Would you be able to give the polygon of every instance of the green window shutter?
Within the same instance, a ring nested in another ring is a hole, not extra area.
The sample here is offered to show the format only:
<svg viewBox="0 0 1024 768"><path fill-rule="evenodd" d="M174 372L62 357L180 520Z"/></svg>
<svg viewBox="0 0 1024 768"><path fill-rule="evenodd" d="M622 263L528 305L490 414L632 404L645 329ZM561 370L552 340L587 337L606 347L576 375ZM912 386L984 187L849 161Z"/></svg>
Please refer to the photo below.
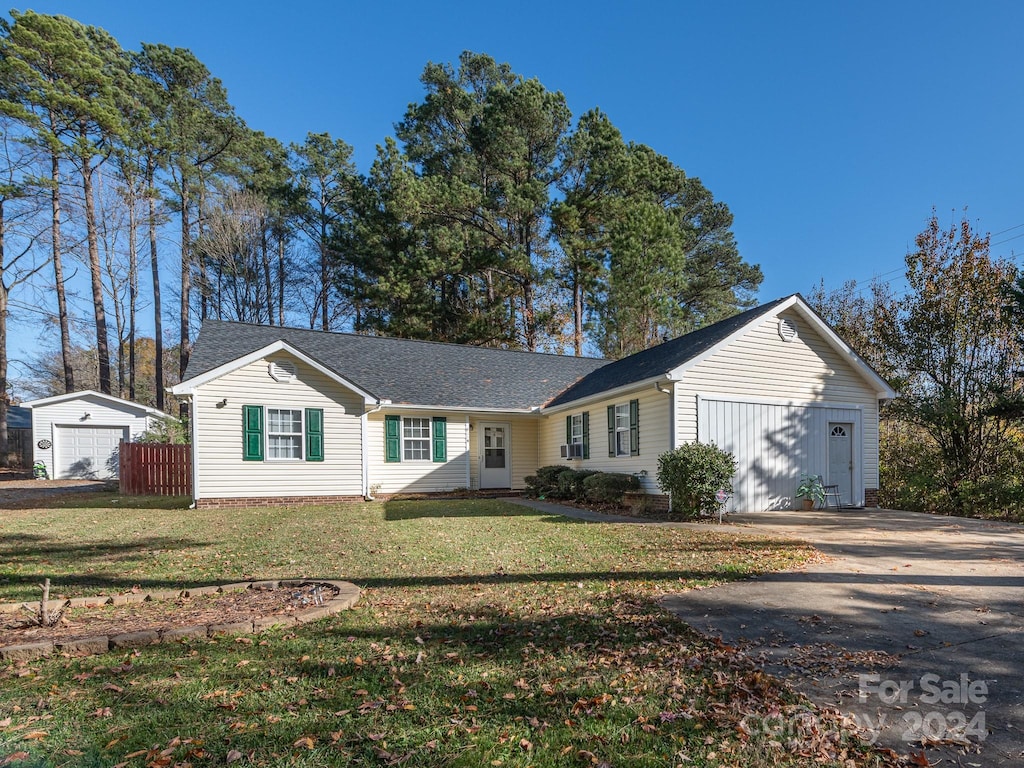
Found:
<svg viewBox="0 0 1024 768"><path fill-rule="evenodd" d="M607 407L608 429L608 453L609 457L616 457L616 452L615 416L615 405L611 405Z"/></svg>
<svg viewBox="0 0 1024 768"><path fill-rule="evenodd" d="M447 461L446 440L446 417L433 417L432 422L432 461L438 463L443 463Z"/></svg>
<svg viewBox="0 0 1024 768"><path fill-rule="evenodd" d="M400 447L400 438L401 426L400 417L397 415L385 415L385 462L401 462Z"/></svg>
<svg viewBox="0 0 1024 768"><path fill-rule="evenodd" d="M324 432L323 409L317 408L306 408L305 413L305 423L306 433L305 440L307 461L324 461Z"/></svg>
<svg viewBox="0 0 1024 768"><path fill-rule="evenodd" d="M583 440L583 459L590 459L589 450L589 412L584 412L582 416Z"/></svg>
<svg viewBox="0 0 1024 768"><path fill-rule="evenodd" d="M567 414L566 419L566 436L565 443L569 445L572 441L572 416Z"/></svg>
<svg viewBox="0 0 1024 768"><path fill-rule="evenodd" d="M243 405L243 461L264 461L263 417L263 407L256 405Z"/></svg>
<svg viewBox="0 0 1024 768"><path fill-rule="evenodd" d="M629 401L630 433L630 455L633 456L639 455L639 426L638 421L639 401L636 399Z"/></svg>

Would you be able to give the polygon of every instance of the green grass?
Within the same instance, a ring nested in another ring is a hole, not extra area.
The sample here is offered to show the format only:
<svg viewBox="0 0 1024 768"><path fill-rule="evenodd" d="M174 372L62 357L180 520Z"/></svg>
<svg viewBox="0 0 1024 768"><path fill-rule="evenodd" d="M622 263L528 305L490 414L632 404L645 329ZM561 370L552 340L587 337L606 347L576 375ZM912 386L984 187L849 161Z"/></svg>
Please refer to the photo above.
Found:
<svg viewBox="0 0 1024 768"><path fill-rule="evenodd" d="M700 637L657 606L664 593L740 578L801 562L810 551L795 542L754 539L708 530L582 523L492 501L416 501L334 506L211 511L138 507L110 498L103 507L67 502L60 509L4 511L0 515L0 600L30 599L45 575L68 596L145 587L179 587L248 578L311 577L347 578L365 590L358 609L291 631L144 648L140 652L77 659L57 658L0 667L0 764L13 753L12 765L125 766L173 765L534 766L685 766L873 765L883 758L867 752L825 712L815 727L795 730L777 741L743 729L743 718L778 717L795 723L808 706L744 660L735 650Z"/></svg>

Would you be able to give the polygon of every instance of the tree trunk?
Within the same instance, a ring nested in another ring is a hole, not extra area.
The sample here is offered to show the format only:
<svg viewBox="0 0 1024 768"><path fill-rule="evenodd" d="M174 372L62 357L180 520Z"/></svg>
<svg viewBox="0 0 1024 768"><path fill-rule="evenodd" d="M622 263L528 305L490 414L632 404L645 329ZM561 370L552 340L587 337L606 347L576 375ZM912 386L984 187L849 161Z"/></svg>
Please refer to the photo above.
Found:
<svg viewBox="0 0 1024 768"><path fill-rule="evenodd" d="M573 326L574 354L578 357L583 355L583 292L582 281L579 266L574 266L572 270L573 312Z"/></svg>
<svg viewBox="0 0 1024 768"><path fill-rule="evenodd" d="M104 394L111 394L111 382L110 359L99 253L92 180L93 169L88 157L82 157L82 177L87 233L87 242L96 332L99 382L100 391Z"/></svg>
<svg viewBox="0 0 1024 768"><path fill-rule="evenodd" d="M5 263L5 244L4 239L5 227L3 202L0 200L0 467L8 467L9 440L8 423L8 399L7 392L8 388L7 373L8 364L7 353L7 330L8 290L3 271Z"/></svg>
<svg viewBox="0 0 1024 768"><path fill-rule="evenodd" d="M61 252L61 226L60 163L57 153L51 153L51 179L52 183L51 198L52 217L51 223L52 259L54 268L55 284L61 340L62 359L66 393L75 392L69 324Z"/></svg>
<svg viewBox="0 0 1024 768"><path fill-rule="evenodd" d="M128 399L134 401L136 397L136 309L138 294L138 256L136 240L138 225L135 207L135 196L134 180L129 185L128 199L129 217L129 279L128 358ZM120 362L123 368L123 357Z"/></svg>
<svg viewBox="0 0 1024 768"><path fill-rule="evenodd" d="M179 374L180 380L184 380L189 357L189 320L191 249L188 207L190 203L184 174L182 174L181 195L181 292L180 312L179 319L180 323Z"/></svg>
<svg viewBox="0 0 1024 768"><path fill-rule="evenodd" d="M148 230L153 289L154 338L155 346L155 391L156 409L164 411L164 383L163 360L162 315L159 268L157 242L156 203L154 195L154 170L151 166L148 170L147 183L148 215Z"/></svg>
<svg viewBox="0 0 1024 768"><path fill-rule="evenodd" d="M274 326L273 279L267 235L266 223L264 222L262 227L261 236L261 254L265 285L266 295L266 304L268 324Z"/></svg>
<svg viewBox="0 0 1024 768"><path fill-rule="evenodd" d="M284 306L285 272L285 239L283 233L278 236L278 273L277 277L278 287L278 326L284 326L285 322Z"/></svg>

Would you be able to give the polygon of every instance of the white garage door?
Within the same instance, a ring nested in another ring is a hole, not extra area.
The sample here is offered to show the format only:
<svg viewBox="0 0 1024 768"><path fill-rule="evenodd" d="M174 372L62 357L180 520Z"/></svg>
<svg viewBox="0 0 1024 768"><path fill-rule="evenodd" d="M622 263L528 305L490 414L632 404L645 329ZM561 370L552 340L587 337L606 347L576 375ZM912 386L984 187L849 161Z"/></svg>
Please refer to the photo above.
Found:
<svg viewBox="0 0 1024 768"><path fill-rule="evenodd" d="M61 479L81 478L94 479L116 478L118 474L118 452L120 440L129 438L127 427L103 427L55 426L56 478Z"/></svg>
<svg viewBox="0 0 1024 768"><path fill-rule="evenodd" d="M848 489L843 498L844 503L861 503L860 460L859 439L862 414L859 409L750 402L701 398L698 410L698 439L702 442L710 442L734 454L738 465L729 509L736 511L759 511L794 508L794 495L802 473L821 475L826 481L843 485ZM846 478L838 477L838 462L829 460L829 434L841 423L850 441L844 466L849 468Z"/></svg>

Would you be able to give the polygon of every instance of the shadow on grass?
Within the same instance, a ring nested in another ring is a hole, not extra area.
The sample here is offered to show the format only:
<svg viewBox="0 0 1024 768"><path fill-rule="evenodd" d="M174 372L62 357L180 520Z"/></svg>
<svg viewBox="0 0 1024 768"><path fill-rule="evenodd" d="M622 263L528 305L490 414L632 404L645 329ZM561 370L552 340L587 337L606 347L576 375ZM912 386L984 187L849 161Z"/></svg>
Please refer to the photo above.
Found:
<svg viewBox="0 0 1024 768"><path fill-rule="evenodd" d="M551 516L548 513L491 499L418 499L390 500L384 503L384 518L388 521L396 521L425 518L517 517L528 517Z"/></svg>

